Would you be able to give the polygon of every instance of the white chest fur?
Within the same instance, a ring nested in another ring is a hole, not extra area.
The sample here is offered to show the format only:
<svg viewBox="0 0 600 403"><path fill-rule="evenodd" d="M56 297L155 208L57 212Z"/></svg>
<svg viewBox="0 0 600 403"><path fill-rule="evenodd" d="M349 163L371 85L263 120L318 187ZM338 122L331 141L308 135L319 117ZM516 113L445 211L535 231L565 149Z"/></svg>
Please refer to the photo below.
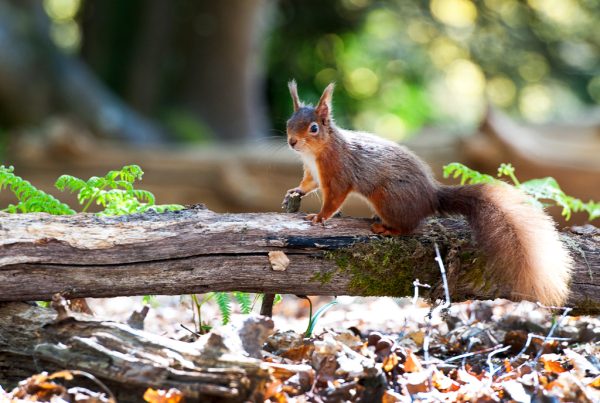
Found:
<svg viewBox="0 0 600 403"><path fill-rule="evenodd" d="M304 164L310 171L313 178L319 185L320 183L320 179L318 170L316 160L314 156L310 154L300 153L301 157Z"/></svg>

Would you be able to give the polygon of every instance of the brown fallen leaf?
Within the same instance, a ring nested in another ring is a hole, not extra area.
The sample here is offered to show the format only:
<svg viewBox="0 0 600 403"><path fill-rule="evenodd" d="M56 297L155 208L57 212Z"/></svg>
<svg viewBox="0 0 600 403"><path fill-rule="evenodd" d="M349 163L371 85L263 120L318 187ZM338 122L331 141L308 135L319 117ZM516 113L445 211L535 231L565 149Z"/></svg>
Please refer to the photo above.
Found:
<svg viewBox="0 0 600 403"><path fill-rule="evenodd" d="M395 353L391 353L389 356L384 359L382 367L385 372L391 372L398 365L399 361L398 357Z"/></svg>
<svg viewBox="0 0 600 403"><path fill-rule="evenodd" d="M404 380L406 381L405 386L408 392L412 395L417 393L421 393L428 392L431 387L430 379L430 375L429 371L419 371L421 372L407 373L404 376Z"/></svg>
<svg viewBox="0 0 600 403"><path fill-rule="evenodd" d="M440 370L435 369L432 376L433 386L440 391L445 392L451 391L455 391L459 390L460 386L458 383L442 373Z"/></svg>
<svg viewBox="0 0 600 403"><path fill-rule="evenodd" d="M273 270L276 271L285 271L291 262L284 252L280 251L272 251L268 253L269 261Z"/></svg>
<svg viewBox="0 0 600 403"><path fill-rule="evenodd" d="M287 364L279 363L265 362L265 365L270 368L274 377L280 380L284 381L296 374L302 372L307 374L310 378L314 378L315 374L314 369L310 365L302 364Z"/></svg>
<svg viewBox="0 0 600 403"><path fill-rule="evenodd" d="M590 382L589 385L590 386L596 389L600 390L600 376L598 376Z"/></svg>
<svg viewBox="0 0 600 403"><path fill-rule="evenodd" d="M144 400L150 403L179 403L184 402L184 397L182 393L177 389L172 388L167 391L165 390L156 390L149 387L145 392L143 396Z"/></svg>
<svg viewBox="0 0 600 403"><path fill-rule="evenodd" d="M411 350L407 350L407 355L406 360L404 364L404 371L409 373L420 372L424 369L423 368L418 358Z"/></svg>
<svg viewBox="0 0 600 403"><path fill-rule="evenodd" d="M410 401L410 397L403 396L395 392L387 389L382 398L382 403L397 403Z"/></svg>
<svg viewBox="0 0 600 403"><path fill-rule="evenodd" d="M557 374L568 371L563 367L559 361L561 356L557 354L545 354L540 357L540 361L544 364L544 369L545 371Z"/></svg>

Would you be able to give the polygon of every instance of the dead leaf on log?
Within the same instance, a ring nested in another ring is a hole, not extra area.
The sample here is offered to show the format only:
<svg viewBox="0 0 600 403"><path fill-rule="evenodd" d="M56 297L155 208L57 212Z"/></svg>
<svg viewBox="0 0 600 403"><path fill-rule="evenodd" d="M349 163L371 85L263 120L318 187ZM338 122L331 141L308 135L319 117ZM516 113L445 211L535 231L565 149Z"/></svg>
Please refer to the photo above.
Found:
<svg viewBox="0 0 600 403"><path fill-rule="evenodd" d="M291 262L284 252L278 251L272 251L268 253L269 259L271 266L274 271L285 271Z"/></svg>

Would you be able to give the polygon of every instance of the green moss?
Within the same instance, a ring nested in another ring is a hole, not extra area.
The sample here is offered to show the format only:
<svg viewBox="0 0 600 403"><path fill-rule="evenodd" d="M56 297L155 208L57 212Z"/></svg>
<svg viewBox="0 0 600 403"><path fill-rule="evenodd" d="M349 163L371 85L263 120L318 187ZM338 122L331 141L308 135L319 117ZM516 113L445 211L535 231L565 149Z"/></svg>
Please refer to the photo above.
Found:
<svg viewBox="0 0 600 403"><path fill-rule="evenodd" d="M350 292L358 295L385 296L402 296L413 295L413 281L418 277L421 282L428 281L431 273L436 273L433 247L423 247L422 241L414 238L386 238L380 240L376 240L366 243L356 244L351 247L327 252L326 257L335 261L339 270L350 274Z"/></svg>
<svg viewBox="0 0 600 403"><path fill-rule="evenodd" d="M461 268L459 275L459 279L462 284L468 284L470 288L480 290L485 293L491 290L492 286L486 267L486 262L484 257L472 250L460 253L460 261L463 262L463 266L468 264L469 268Z"/></svg>
<svg viewBox="0 0 600 403"><path fill-rule="evenodd" d="M315 273L312 277L311 280L320 282L321 284L325 284L330 282L333 277L334 273L335 275L336 270L327 270L329 271L324 271Z"/></svg>

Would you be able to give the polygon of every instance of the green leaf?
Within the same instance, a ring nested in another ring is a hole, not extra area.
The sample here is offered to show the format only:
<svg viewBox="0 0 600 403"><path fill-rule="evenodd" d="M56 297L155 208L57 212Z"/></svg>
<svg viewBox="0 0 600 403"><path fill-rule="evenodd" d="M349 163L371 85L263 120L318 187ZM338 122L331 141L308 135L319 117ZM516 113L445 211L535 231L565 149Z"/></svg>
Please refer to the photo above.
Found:
<svg viewBox="0 0 600 403"><path fill-rule="evenodd" d="M14 213L45 212L51 214L73 214L76 212L67 205L61 202L53 196L45 192L38 189L29 182L14 174L14 166L7 167L0 165L0 182L2 185L0 189L10 189L16 197L18 201L17 205L9 204L3 211Z"/></svg>
<svg viewBox="0 0 600 403"><path fill-rule="evenodd" d="M333 307L335 305L339 302L338 301L334 299L317 310L314 315L310 318L308 327L305 333L305 337L311 337L312 335L317 322L323 314Z"/></svg>
<svg viewBox="0 0 600 403"><path fill-rule="evenodd" d="M484 183L494 183L498 180L489 175L483 174L477 171L473 170L462 164L455 162L444 166L443 169L443 175L445 179L451 176L455 178L461 177L460 182L462 186L467 183L471 184Z"/></svg>
<svg viewBox="0 0 600 403"><path fill-rule="evenodd" d="M236 291L237 292L233 292L233 296L237 301L240 306L240 309L241 313L245 314L249 314L252 310L252 302L250 296L250 294Z"/></svg>
<svg viewBox="0 0 600 403"><path fill-rule="evenodd" d="M215 292L214 295L215 300L218 306L222 316L222 323L223 325L227 324L230 320L231 312L231 307L229 294L224 292Z"/></svg>
<svg viewBox="0 0 600 403"><path fill-rule="evenodd" d="M142 302L144 305L148 305L154 308L158 306L158 302L155 295L144 295L142 298Z"/></svg>
<svg viewBox="0 0 600 403"><path fill-rule="evenodd" d="M572 213L583 212L587 212L590 221L600 217L600 204L591 200L587 203L564 193L555 179L550 177L529 180L525 182L520 183L516 176L514 167L510 164L502 163L498 169L498 176L505 176L509 177L515 186L527 194L532 197L532 203L541 208L548 206L555 205L563 208L561 213L567 221L571 218ZM445 178L452 176L455 178L461 177L461 184L469 183L471 184L480 183L504 183L490 176L471 169L459 163L451 163L443 167L443 174Z"/></svg>

